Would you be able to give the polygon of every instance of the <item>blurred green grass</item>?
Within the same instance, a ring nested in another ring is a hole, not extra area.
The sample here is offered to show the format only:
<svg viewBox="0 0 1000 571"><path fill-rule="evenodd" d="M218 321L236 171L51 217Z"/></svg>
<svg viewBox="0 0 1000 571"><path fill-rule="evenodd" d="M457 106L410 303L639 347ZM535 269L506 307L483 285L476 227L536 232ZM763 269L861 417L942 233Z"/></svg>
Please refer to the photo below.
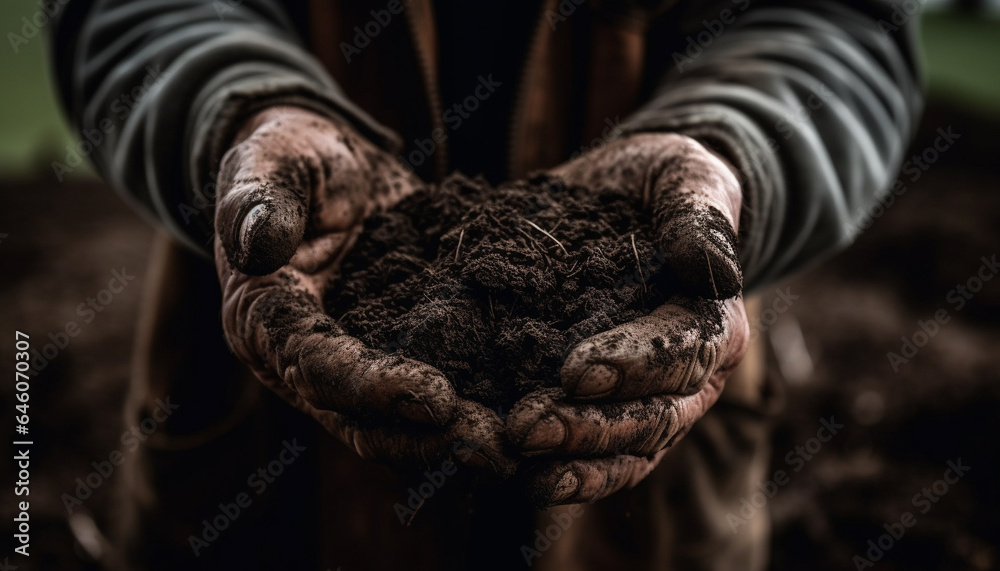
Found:
<svg viewBox="0 0 1000 571"><path fill-rule="evenodd" d="M39 8L37 0L4 0L0 5L0 30L6 40L0 50L0 124L0 180L52 177L51 163L66 156L65 145L73 141L55 98L46 53L48 47L44 29L15 50L11 42L11 34L21 35L25 17L30 20ZM931 97L943 98L957 105L968 106L984 114L1000 117L1000 20L960 14L935 12L923 16L923 40ZM91 178L93 170L78 168L70 176Z"/></svg>
<svg viewBox="0 0 1000 571"><path fill-rule="evenodd" d="M930 13L925 15L922 22L922 40L928 75L930 96L973 108L977 111L995 117L1000 116L1000 18L977 17L963 14Z"/></svg>
<svg viewBox="0 0 1000 571"><path fill-rule="evenodd" d="M60 160L66 155L65 145L73 141L63 116L57 105L48 66L46 29L41 29L33 38L26 38L22 33L25 17L30 21L39 8L37 0L4 0L0 5L0 27L4 40L0 50L0 85L4 86L0 94L0 179L48 178L53 176L51 161ZM81 168L75 169L71 176L94 176L88 165L87 169ZM12 33L25 38L28 43L13 45Z"/></svg>

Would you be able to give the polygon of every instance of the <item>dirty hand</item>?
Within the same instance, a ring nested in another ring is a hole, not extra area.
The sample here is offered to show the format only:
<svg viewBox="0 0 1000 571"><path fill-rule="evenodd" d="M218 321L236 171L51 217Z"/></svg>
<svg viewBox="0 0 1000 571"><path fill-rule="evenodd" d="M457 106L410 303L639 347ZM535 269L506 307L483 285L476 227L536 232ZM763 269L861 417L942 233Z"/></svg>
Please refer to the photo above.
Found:
<svg viewBox="0 0 1000 571"><path fill-rule="evenodd" d="M524 397L514 408L506 422L509 439L534 462L524 473L528 494L539 506L594 501L643 480L656 466L664 455L717 400L726 379L742 358L748 345L749 329L741 295L742 275L737 252L737 233L742 197L739 181L726 163L693 139L675 134L641 134L622 139L560 166L551 172L569 184L598 189L613 187L636 192L654 215L654 241L676 283L677 295L649 315L584 340L570 351L560 371L561 389L544 389Z"/></svg>
<svg viewBox="0 0 1000 571"><path fill-rule="evenodd" d="M452 451L463 461L502 473L512 471L511 461L500 454L502 423L495 413L478 404L459 399L443 373L426 364L379 351L346 334L323 310L323 299L343 257L359 233L364 219L375 211L392 205L421 183L389 154L380 150L349 128L303 108L275 107L258 113L243 126L220 165L215 222L215 260L223 292L222 326L232 350L269 387L293 405L315 418L329 431L364 458L402 466L426 466Z"/></svg>

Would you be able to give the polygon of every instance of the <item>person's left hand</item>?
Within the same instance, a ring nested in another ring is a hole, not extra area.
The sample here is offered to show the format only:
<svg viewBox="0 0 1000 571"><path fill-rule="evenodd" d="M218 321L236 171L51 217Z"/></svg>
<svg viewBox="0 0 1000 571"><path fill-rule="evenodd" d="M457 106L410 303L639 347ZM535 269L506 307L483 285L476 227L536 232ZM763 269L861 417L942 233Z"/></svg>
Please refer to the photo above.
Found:
<svg viewBox="0 0 1000 571"><path fill-rule="evenodd" d="M506 455L500 416L481 404L460 397L442 372L428 364L368 345L348 333L325 311L324 300L340 274L343 257L354 244L367 216L392 206L424 184L389 153L375 146L347 124L304 108L275 105L247 118L219 167L214 249L216 267L222 289L222 328L231 350L267 387L296 408L316 419L329 433L365 459L405 468L430 466L448 457L502 477L514 472L516 462Z"/></svg>
<svg viewBox="0 0 1000 571"><path fill-rule="evenodd" d="M550 173L569 184L598 190L613 187L634 191L654 213L654 242L680 285L677 295L649 315L584 340L570 351L560 371L561 389L544 389L527 395L516 404L506 422L507 435L523 455L532 459L523 475L529 497L540 506L593 501L638 483L654 469L664 455L718 399L725 381L745 354L750 333L741 293L742 275L737 255L737 236L743 192L729 164L691 138L675 134L632 135L558 167Z"/></svg>

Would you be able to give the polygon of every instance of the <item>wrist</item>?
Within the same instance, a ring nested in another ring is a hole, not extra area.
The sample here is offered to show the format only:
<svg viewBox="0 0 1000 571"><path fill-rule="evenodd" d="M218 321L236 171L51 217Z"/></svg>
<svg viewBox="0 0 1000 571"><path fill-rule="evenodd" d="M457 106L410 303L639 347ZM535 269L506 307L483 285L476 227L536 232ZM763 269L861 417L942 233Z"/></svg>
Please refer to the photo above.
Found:
<svg viewBox="0 0 1000 571"><path fill-rule="evenodd" d="M734 227L738 231L743 202L743 190L741 182L742 178L740 172L730 160L722 154L702 143L698 143L708 155L707 159L716 173L719 177L717 187L726 209L724 210L730 216L734 223Z"/></svg>
<svg viewBox="0 0 1000 571"><path fill-rule="evenodd" d="M740 172L731 160L705 142L684 134L668 132L666 133L643 133L630 136L637 139L634 144L641 146L651 145L660 157L675 157L681 159L677 166L670 166L659 173L660 177L676 176L679 168L683 173L683 186L687 188L701 193L707 202L718 209L731 220L734 229L738 231L743 201L743 191Z"/></svg>
<svg viewBox="0 0 1000 571"><path fill-rule="evenodd" d="M303 107L288 105L275 105L255 112L243 121L236 129L229 147L235 146L247 139L261 126L274 122L286 120L316 120L330 122L329 118Z"/></svg>

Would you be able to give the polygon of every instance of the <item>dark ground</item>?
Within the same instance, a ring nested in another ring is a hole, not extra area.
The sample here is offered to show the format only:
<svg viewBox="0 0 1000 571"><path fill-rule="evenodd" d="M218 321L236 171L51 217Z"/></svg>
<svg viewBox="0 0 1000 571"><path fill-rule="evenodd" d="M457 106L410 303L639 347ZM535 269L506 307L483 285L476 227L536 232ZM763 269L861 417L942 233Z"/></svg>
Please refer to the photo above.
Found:
<svg viewBox="0 0 1000 571"><path fill-rule="evenodd" d="M948 293L977 273L982 260L1000 253L1000 176L992 142L998 125L941 108L931 108L912 151L919 152L931 145L938 129L950 126L962 137L914 184L906 174L901 179L909 189L847 250L817 269L786 284L799 298L785 316L768 329L773 340L784 341L785 324L798 320L815 373L785 375L789 385L785 410L775 442L774 469L789 468L783 457L815 434L819 418L833 415L846 428L812 458L770 504L775 523L774 560L775 569L851 569L853 555L865 556L868 547L908 510L917 520L875 566L879 569L997 569L1000 540L1000 489L996 485L1000 464L995 438L1000 431L1000 282L992 279L959 311ZM903 336L913 340L919 320L926 322L941 308L951 317L911 360L894 371L886 353L900 353ZM920 498L915 506L912 497L942 478L949 462L959 458L972 469L933 504ZM774 355L795 353L776 344Z"/></svg>
<svg viewBox="0 0 1000 571"><path fill-rule="evenodd" d="M864 556L869 538L874 541L907 510L915 514L916 522L875 564L876 569L998 569L1000 526L996 434L1000 433L1000 325L1000 282L990 280L961 311L947 298L950 290L968 280L1000 247L1000 168L994 154L997 123L939 108L930 110L914 150L928 148L938 127L951 126L962 137L914 184L904 175L907 190L852 247L822 266L780 286L799 296L788 311L759 329L777 344L772 355L773 374L784 376L788 385L786 407L776 433L774 469L789 469L784 456L815 435L820 419L832 416L845 426L770 501L775 526L774 569L852 569L854 555ZM29 566L20 556L9 559L21 569L89 569L76 555L60 497L117 447L123 429L120 409L128 373L128 360L152 230L104 186L48 183L3 185L4 210L0 218L0 250L0 321L9 335L16 328L30 333L36 348L72 320L82 329L33 382L31 395L32 479L32 555ZM911 337L940 308L952 318L895 374L886 354L900 351L901 336ZM138 276L88 324L76 309L105 286L116 268ZM922 514L912 497L944 476L947 461L960 459L972 469ZM0 557L12 552L10 525L14 510L9 463L4 462L4 490L0 497ZM107 521L112 476L83 505L103 523ZM12 384L0 384L0 432L12 435ZM12 364L12 342L0 345L0 362ZM0 450L9 459L8 438Z"/></svg>

